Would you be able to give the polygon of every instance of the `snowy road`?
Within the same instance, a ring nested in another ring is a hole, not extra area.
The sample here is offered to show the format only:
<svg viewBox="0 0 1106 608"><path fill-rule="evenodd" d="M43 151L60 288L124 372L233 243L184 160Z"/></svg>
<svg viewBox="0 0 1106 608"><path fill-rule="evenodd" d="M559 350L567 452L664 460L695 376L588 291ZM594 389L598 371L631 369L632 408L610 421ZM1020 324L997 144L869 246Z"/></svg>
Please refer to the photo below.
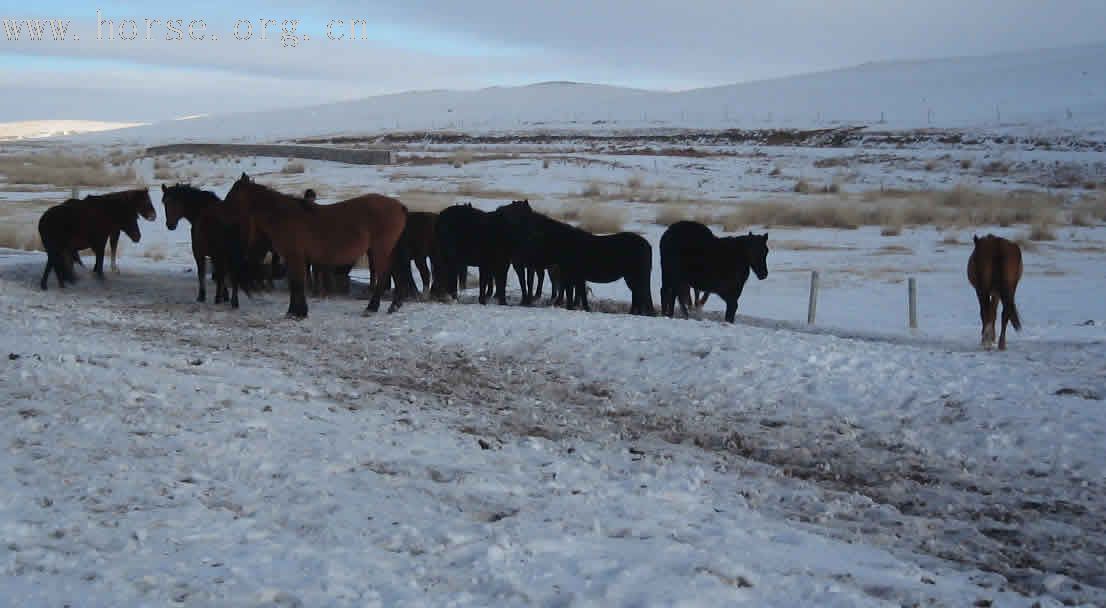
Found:
<svg viewBox="0 0 1106 608"><path fill-rule="evenodd" d="M192 302L195 277L178 264L125 259L124 275L44 294L36 290L41 254L0 255L0 459L0 595L20 603L294 605L843 605L1042 605L1106 603L1106 477L1106 343L1021 340L1005 354L978 352L973 334L959 339L853 336L747 319L737 325L533 309L414 303L394 315L359 316L363 301L313 301L309 320L284 321L285 297L279 292L245 302L240 313Z"/></svg>

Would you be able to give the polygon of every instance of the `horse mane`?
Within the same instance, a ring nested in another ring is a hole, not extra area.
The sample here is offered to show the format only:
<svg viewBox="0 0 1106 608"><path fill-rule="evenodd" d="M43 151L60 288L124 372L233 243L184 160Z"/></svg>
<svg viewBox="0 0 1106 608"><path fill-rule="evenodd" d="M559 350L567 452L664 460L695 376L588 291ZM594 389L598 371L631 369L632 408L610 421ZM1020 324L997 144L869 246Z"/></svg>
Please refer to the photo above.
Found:
<svg viewBox="0 0 1106 608"><path fill-rule="evenodd" d="M282 200L290 200L296 202L303 211L308 212L312 212L321 206L319 204L302 197L287 194L279 191L271 187L256 182L251 179L246 182L253 188L259 189L263 192Z"/></svg>

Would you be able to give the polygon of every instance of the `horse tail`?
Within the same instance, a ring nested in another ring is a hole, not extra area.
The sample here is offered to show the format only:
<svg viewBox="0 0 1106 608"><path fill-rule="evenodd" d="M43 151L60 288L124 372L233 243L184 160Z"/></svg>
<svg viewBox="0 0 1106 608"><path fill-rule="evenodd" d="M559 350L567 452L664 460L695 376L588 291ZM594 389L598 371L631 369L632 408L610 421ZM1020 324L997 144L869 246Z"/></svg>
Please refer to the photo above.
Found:
<svg viewBox="0 0 1106 608"><path fill-rule="evenodd" d="M232 283L245 292L247 296L252 297L251 289L253 285L252 269L248 257L245 244L237 224L228 224L223 226L224 233L223 238L227 265Z"/></svg>

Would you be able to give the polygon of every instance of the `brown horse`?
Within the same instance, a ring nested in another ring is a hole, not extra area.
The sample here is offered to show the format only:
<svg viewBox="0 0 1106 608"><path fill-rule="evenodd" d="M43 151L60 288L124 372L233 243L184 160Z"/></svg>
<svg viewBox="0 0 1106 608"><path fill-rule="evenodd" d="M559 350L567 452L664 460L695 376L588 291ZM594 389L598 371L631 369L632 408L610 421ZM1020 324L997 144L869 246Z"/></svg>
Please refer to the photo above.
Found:
<svg viewBox="0 0 1106 608"><path fill-rule="evenodd" d="M103 266L105 249L111 236L122 231L134 242L139 242L141 235L137 222L139 216L151 221L156 220L156 212L145 188L100 195L90 195L80 199L71 199L50 208L43 214L38 223L39 234L48 257L47 264L40 283L41 289L47 289L47 281L50 271L54 270L60 288L77 280L72 267L75 258L79 261L78 252L82 249L91 248L97 257L93 271L99 279L104 279Z"/></svg>
<svg viewBox="0 0 1106 608"><path fill-rule="evenodd" d="M248 247L263 235L270 239L274 248L286 261L290 293L289 317L306 318L308 310L304 292L307 260L322 265L335 266L354 264L362 254L369 253L376 269L385 277L392 271L393 257L407 221L407 208L396 199L376 194L371 194L328 205L319 205L301 198L283 194L253 181L244 172L232 187L225 201L237 211L244 242ZM385 282L379 280L365 312L378 311ZM401 307L404 289L394 291L389 313Z"/></svg>
<svg viewBox="0 0 1106 608"><path fill-rule="evenodd" d="M1007 323L1013 324L1014 329L1020 331L1021 323L1015 303L1015 293L1023 271L1021 251L1017 244L1006 239L989 234L983 237L973 236L974 249L968 261L967 273L969 281L976 291L979 302L982 325L981 345L986 349L994 345L997 310L1000 299L1003 306L1001 331L998 343L999 350L1005 350Z"/></svg>

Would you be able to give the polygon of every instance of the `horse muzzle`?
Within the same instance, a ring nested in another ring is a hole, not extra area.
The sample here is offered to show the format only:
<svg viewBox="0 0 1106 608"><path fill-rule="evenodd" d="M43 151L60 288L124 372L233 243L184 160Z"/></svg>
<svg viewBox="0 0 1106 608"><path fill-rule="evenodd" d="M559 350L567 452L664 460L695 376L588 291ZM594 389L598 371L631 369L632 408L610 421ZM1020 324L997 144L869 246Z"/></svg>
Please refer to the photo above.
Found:
<svg viewBox="0 0 1106 608"><path fill-rule="evenodd" d="M171 220L166 222L167 230L174 231L177 229L178 224L178 220Z"/></svg>
<svg viewBox="0 0 1106 608"><path fill-rule="evenodd" d="M150 210L148 211L143 211L141 214L142 217L148 221L155 221L157 217L156 210Z"/></svg>

